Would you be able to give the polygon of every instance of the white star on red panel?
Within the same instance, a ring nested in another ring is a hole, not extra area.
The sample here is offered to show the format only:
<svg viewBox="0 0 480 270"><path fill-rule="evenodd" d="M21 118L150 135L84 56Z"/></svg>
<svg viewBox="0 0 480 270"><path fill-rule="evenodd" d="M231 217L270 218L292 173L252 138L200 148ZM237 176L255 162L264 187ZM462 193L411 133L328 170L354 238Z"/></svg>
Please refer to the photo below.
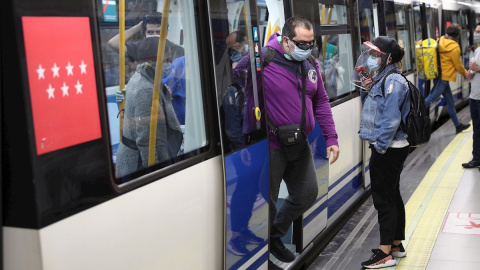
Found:
<svg viewBox="0 0 480 270"><path fill-rule="evenodd" d="M38 69L36 71L38 74L38 79L43 79L41 78L45 79L44 73L45 71L45 69L43 69L41 64L40 64Z"/></svg>
<svg viewBox="0 0 480 270"><path fill-rule="evenodd" d="M59 69L61 68L57 67L56 63L54 63L54 65L51 69L53 73L53 77L59 77Z"/></svg>
<svg viewBox="0 0 480 270"><path fill-rule="evenodd" d="M62 97L63 96L67 96L69 95L68 92L69 87L67 86L65 82L64 82L62 87L61 88L61 89L63 93Z"/></svg>
<svg viewBox="0 0 480 270"><path fill-rule="evenodd" d="M84 93L82 91L82 86L83 86L77 79L77 85L76 83L75 87L77 91L76 94L80 94Z"/></svg>
<svg viewBox="0 0 480 270"><path fill-rule="evenodd" d="M46 90L48 94L48 99L52 98L52 99L54 98L54 94L55 88L52 88L51 84L49 84L49 88Z"/></svg>
<svg viewBox="0 0 480 270"><path fill-rule="evenodd" d="M73 77L73 67L75 67L71 65L69 61L68 64L65 68L67 69L67 76L72 75Z"/></svg>
<svg viewBox="0 0 480 270"><path fill-rule="evenodd" d="M81 74L85 74L87 73L86 70L87 65L85 64L83 60L82 61L81 65L79 65L79 66L81 70Z"/></svg>

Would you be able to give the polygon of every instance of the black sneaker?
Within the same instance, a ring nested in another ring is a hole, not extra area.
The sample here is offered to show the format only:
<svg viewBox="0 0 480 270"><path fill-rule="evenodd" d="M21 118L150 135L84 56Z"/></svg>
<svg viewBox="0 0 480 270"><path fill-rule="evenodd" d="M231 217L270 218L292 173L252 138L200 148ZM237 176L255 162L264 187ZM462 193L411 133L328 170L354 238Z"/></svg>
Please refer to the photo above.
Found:
<svg viewBox="0 0 480 270"><path fill-rule="evenodd" d="M457 126L456 127L456 134L457 134L470 127L470 124L465 124L461 123Z"/></svg>
<svg viewBox="0 0 480 270"><path fill-rule="evenodd" d="M250 230L246 230L246 231L241 232L241 236L245 244L253 244L258 245L263 243L264 241L264 239L257 236L251 231Z"/></svg>
<svg viewBox="0 0 480 270"><path fill-rule="evenodd" d="M396 265L396 262L391 254L385 254L382 250L378 249L375 249L371 258L367 261L361 263L362 266L366 268L372 269L388 267Z"/></svg>
<svg viewBox="0 0 480 270"><path fill-rule="evenodd" d="M404 248L402 243L401 242L398 246L394 245L391 246L391 252L392 256L398 258L402 258L406 256L407 254L407 253Z"/></svg>
<svg viewBox="0 0 480 270"><path fill-rule="evenodd" d="M478 168L476 167L480 168L480 160L471 160L471 161L467 163L464 163L461 165L465 168Z"/></svg>
<svg viewBox="0 0 480 270"><path fill-rule="evenodd" d="M291 262L295 260L295 255L289 250L285 247L280 238L271 238L270 241L270 252L279 260L285 262Z"/></svg>
<svg viewBox="0 0 480 270"><path fill-rule="evenodd" d="M227 250L234 254L238 256L243 256L249 253L249 251L245 246L240 236L235 238L231 239L227 246Z"/></svg>
<svg viewBox="0 0 480 270"><path fill-rule="evenodd" d="M282 270L284 269L280 267L276 265L276 264L269 260L268 263L268 270Z"/></svg>

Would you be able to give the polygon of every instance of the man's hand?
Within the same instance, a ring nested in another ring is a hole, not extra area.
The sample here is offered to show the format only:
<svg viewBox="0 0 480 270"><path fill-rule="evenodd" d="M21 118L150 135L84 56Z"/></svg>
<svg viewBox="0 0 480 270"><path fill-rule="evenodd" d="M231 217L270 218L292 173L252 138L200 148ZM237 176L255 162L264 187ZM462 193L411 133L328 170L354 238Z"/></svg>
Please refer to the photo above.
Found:
<svg viewBox="0 0 480 270"><path fill-rule="evenodd" d="M330 160L330 164L332 164L338 159L340 151L339 148L340 147L336 145L332 145L327 147L327 159L331 158L330 157L330 154L333 153L333 156L331 162Z"/></svg>

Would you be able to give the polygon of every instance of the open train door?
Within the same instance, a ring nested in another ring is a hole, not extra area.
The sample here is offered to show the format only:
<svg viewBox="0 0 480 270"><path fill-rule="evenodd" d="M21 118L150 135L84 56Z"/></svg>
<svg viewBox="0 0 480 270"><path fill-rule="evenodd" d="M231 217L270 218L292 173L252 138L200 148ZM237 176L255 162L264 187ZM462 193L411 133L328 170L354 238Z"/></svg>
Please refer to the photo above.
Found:
<svg viewBox="0 0 480 270"><path fill-rule="evenodd" d="M261 70L260 55L260 43L256 4L253 0L238 1L210 0L210 16L212 31L212 43L214 44L215 68L218 108L221 120L222 145L224 160L226 196L225 218L226 222L225 241L225 269L267 269L268 265L269 169L269 158L263 95L263 82L257 76ZM245 84L233 84L233 72L238 73Z"/></svg>
<svg viewBox="0 0 480 270"><path fill-rule="evenodd" d="M3 192L2 185L3 171L1 166L0 169L0 226L1 224L0 233L0 270L3 270L3 213ZM3 62L3 56L2 41L6 40L4 37L2 29L0 28L0 103L0 107L3 108L2 97L2 92L3 86L1 82L3 82L2 78ZM3 164L2 156L3 146L2 136L1 132L0 133L0 164ZM5 24L4 23L3 19L5 16L1 10L0 13L0 27ZM0 122L0 132L2 130L2 124L1 119ZM2 113L0 109L0 119L2 118Z"/></svg>

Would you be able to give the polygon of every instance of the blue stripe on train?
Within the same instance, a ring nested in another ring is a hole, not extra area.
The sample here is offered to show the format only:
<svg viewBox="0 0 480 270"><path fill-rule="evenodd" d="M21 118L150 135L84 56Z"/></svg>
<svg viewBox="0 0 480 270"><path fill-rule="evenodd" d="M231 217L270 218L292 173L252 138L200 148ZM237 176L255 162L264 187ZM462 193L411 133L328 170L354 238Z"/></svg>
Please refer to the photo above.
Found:
<svg viewBox="0 0 480 270"><path fill-rule="evenodd" d="M362 173L361 171L356 175L343 187L335 194L330 197L316 209L306 217L304 218L303 227L305 227L314 219L328 206L328 219L334 214L358 191L361 186L362 182ZM362 164L362 162L360 162L341 177L333 184L329 187L329 191L331 190L339 184L358 169ZM316 203L325 197L323 196L318 198L315 203Z"/></svg>

